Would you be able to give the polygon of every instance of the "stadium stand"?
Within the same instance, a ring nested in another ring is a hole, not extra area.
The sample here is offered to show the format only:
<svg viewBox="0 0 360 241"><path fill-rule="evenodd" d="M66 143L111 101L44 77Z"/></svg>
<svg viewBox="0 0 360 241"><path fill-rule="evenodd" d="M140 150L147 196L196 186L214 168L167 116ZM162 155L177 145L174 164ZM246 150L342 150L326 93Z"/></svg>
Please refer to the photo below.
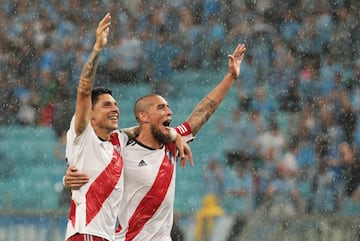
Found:
<svg viewBox="0 0 360 241"><path fill-rule="evenodd" d="M44 0L24 1L3 0L0 9L0 17L3 33L0 37L0 161L0 240L56 241L63 240L64 223L67 213L59 203L62 187L61 181L66 167L64 160L58 160L54 153L58 140L49 120L45 124L38 121L39 114L50 114L53 103L73 102L76 83L93 38L93 33L84 31L90 23L96 23L104 13L104 9L110 10L116 27L111 30L112 39L101 57L97 84L108 85L118 100L121 113L120 127L136 125L132 110L135 99L152 91L151 81L158 77L166 77L171 86L167 98L174 115L172 125L180 124L190 113L195 104L221 79L226 71L226 56L239 42L247 45L246 61L242 64L240 89L232 88L219 108L200 132L191 146L195 160L195 168L178 169L175 208L182 216L181 225L186 231L186 241L193 241L193 215L200 206L206 189L203 179L204 169L212 153L224 151L228 137L216 129L219 119L231 120L231 111L239 107L245 113L263 106L241 106L239 100L239 95L246 95L254 99L256 89L265 88L266 96L282 104L271 116L277 123L289 142L304 144L298 154L298 162L302 175L296 182L296 186L305 202L312 203L313 197L318 194L311 181L318 176L319 160L333 164L333 159L340 160L338 148L341 141L350 142L358 152L360 144L360 86L359 1L344 0L328 1L254 1L138 1L129 0L121 1L48 1ZM340 209L320 216L316 211L299 215L297 220L290 227L280 220L273 220L259 210L251 217L241 240L295 240L337 240L358 240L360 206L359 201L340 191L336 197ZM124 67L118 60L118 50L124 47L118 39L125 38L128 32L134 33L135 42L141 43L140 51L129 51L127 57L136 63L139 79L137 83L121 83L112 71ZM163 47L156 42L160 32L170 33L166 39L174 53L165 52L170 56L155 56ZM215 229L225 237L220 231L229 230L229 225L233 220L233 213L228 213ZM156 76L155 59L160 67L174 67L170 75ZM69 77L68 82L62 86L51 84L58 83L58 73L65 70ZM69 96L55 95L65 89ZM52 75L50 81L44 77L50 71ZM294 106L283 105L294 100ZM333 183L342 182L343 176ZM295 86L287 86L294 80ZM296 136L288 136L290 130Z"/></svg>

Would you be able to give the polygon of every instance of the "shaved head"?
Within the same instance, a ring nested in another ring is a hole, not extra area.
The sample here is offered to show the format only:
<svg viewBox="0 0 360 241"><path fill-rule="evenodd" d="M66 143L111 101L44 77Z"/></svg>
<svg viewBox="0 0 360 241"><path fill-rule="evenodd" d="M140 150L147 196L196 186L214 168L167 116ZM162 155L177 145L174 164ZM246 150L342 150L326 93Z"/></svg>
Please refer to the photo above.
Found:
<svg viewBox="0 0 360 241"><path fill-rule="evenodd" d="M139 113L148 111L150 107L154 105L154 101L153 100L157 97L162 97L156 94L150 94L139 98L135 103L134 108L134 114L137 120L138 120L138 117Z"/></svg>
<svg viewBox="0 0 360 241"><path fill-rule="evenodd" d="M134 109L134 114L139 125L143 133L147 133L145 136L154 140L159 144L163 144L167 143L171 141L171 137L169 134L172 112L166 100L161 96L157 94L150 94L140 98L135 102Z"/></svg>

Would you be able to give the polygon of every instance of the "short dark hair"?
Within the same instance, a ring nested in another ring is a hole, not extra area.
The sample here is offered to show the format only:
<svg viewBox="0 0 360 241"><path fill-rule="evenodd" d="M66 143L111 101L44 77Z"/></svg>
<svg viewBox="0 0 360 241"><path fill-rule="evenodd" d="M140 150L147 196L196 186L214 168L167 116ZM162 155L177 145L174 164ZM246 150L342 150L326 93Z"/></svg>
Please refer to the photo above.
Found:
<svg viewBox="0 0 360 241"><path fill-rule="evenodd" d="M91 96L92 106L93 106L97 103L98 99L98 95L99 96L103 94L108 94L112 96L112 91L109 89L105 87L97 87L93 89L92 90Z"/></svg>

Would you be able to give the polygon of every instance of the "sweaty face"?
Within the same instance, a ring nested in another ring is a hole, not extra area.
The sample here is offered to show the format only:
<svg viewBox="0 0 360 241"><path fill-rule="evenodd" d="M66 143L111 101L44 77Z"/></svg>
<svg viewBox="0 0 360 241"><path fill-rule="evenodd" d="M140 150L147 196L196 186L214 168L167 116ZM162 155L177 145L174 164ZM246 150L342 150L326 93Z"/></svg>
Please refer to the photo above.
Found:
<svg viewBox="0 0 360 241"><path fill-rule="evenodd" d="M98 99L97 103L93 106L92 113L92 124L94 128L94 129L98 129L104 132L109 133L117 129L118 129L119 111L117 104L115 100L111 95L107 94L103 94L98 97Z"/></svg>
<svg viewBox="0 0 360 241"><path fill-rule="evenodd" d="M149 123L151 127L151 132L154 138L160 143L168 143L170 140L170 126L171 122L172 112L168 104L165 99L160 96L155 96L153 99L153 105L150 107L149 112Z"/></svg>

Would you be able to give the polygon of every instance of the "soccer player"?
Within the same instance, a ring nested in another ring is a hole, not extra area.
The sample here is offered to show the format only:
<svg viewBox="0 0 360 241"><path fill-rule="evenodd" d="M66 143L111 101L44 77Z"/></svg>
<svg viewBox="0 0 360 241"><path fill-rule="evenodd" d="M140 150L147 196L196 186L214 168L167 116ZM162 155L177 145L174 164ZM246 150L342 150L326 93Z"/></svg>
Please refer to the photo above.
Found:
<svg viewBox="0 0 360 241"><path fill-rule="evenodd" d="M116 219L118 210L120 203L123 191L123 148L130 138L122 131L118 131L119 108L109 89L103 88L93 88L94 81L100 52L107 43L111 18L110 14L106 14L98 25L96 32L96 41L90 54L83 68L77 88L77 92L75 114L72 119L67 134L66 157L69 165L75 166L81 171L88 175L87 183L80 188L71 192L71 204L65 239L69 241L91 240L95 241L114 240ZM173 141L176 136L169 129L164 135L169 141ZM134 128L128 134L134 137Z"/></svg>
<svg viewBox="0 0 360 241"><path fill-rule="evenodd" d="M117 212L111 208L113 204L119 205L121 196L123 191L123 174L122 176L123 164L122 153L123 143L127 142L128 138L125 134L117 131L118 127L119 110L116 102L112 95L111 91L107 89L100 89L92 90L94 80L100 52L107 43L107 38L111 22L111 18L110 14L106 14L100 22L96 31L96 41L90 54L83 68L77 88L77 92L75 114L72 119L67 134L66 157L69 165L75 165L82 171L87 173L89 177L89 182L79 189L72 191L71 203L69 216L66 233L66 241L76 241L92 239L98 241L109 240L113 239L112 233L113 225Z"/></svg>
<svg viewBox="0 0 360 241"><path fill-rule="evenodd" d="M166 100L162 97L156 94L152 94L138 99L135 104L134 111L140 129L137 137L129 141L123 150L124 166L124 193L119 207L119 226L116 237L116 241L129 240L139 240L143 241L150 240L171 240L170 233L173 220L173 213L175 186L175 156L171 146L166 143L164 136L168 130L170 125L172 113ZM187 120L180 126L176 127L176 131L188 141L192 139L215 111L233 84L238 78L240 73L240 66L244 56L246 49L243 44L239 44L232 55L229 55L228 71L224 78L195 108ZM84 173L77 174L72 172L70 176L68 169L67 176L72 179L79 175L84 175ZM68 182L64 182L66 186L70 186ZM83 185L79 181L78 186ZM72 187L77 187L72 183Z"/></svg>

